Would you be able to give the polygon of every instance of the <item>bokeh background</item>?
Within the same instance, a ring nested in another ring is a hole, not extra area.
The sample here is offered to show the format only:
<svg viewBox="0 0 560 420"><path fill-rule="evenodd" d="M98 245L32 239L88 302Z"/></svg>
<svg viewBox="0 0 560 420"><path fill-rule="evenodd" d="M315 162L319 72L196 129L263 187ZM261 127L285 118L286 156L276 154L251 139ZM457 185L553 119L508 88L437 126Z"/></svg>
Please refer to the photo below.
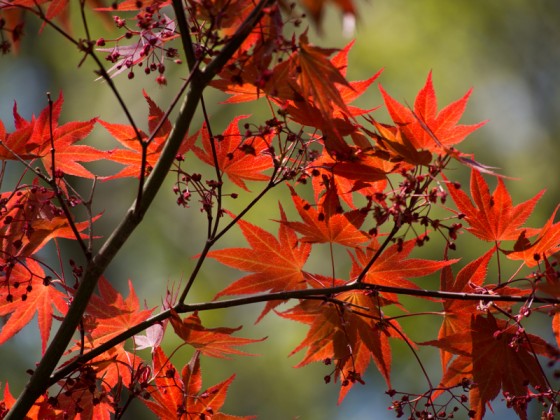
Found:
<svg viewBox="0 0 560 420"><path fill-rule="evenodd" d="M365 79L384 67L379 83L398 101L411 103L431 70L441 106L461 97L469 88L475 88L462 123L489 122L462 144L462 151L475 153L478 161L501 168L499 172L521 180L506 182L515 202L525 201L543 188L548 190L531 219L533 226L541 226L560 201L560 138L560 2L553 0L514 0L489 2L485 0L378 0L368 3L360 2L355 44L349 56L348 80ZM393 419L385 383L373 368L366 373L366 386L356 385L342 404L337 406L338 385L322 383L330 368L321 365L292 369L302 355L287 356L305 335L307 328L270 315L257 325L253 325L262 305L201 314L206 326L245 326L239 335L254 338L269 337L267 341L246 348L260 357L237 357L229 361L203 360L203 380L206 387L237 374L223 412L241 415L257 414L261 419ZM39 36L40 25L30 18L19 55L0 57L0 117L9 131L13 129L11 110L16 100L20 114L27 118L46 107L45 92L64 92L63 122L98 117L113 122L127 123L104 82L95 82L90 62L77 69L81 55L49 27ZM160 305L166 287L178 287L190 273L205 236L204 220L196 205L187 210L176 208L170 180L142 224L105 275L121 292L128 294L127 279L131 279L139 297L149 307ZM35 323L1 347L0 368L2 382L8 379L12 393L17 394L28 380L24 372L40 358L40 347ZM96 228L96 234L106 236L122 217L136 191L134 181L124 180L98 184L95 195L96 211L105 211ZM171 101L180 73L175 72L167 87L159 87L139 73L133 81L117 78L121 92L142 127L148 110L141 93L142 87L163 107ZM394 343L393 388L412 391L425 389L425 383L411 353L402 343ZM210 300L214 294L241 275L208 260L189 302ZM255 123L268 117L261 108L231 107L220 104L223 96L210 90L206 98L216 131L226 126L233 116L250 112ZM341 16L336 9L328 9L320 34L312 27L313 39L322 46L341 47L351 40L342 37ZM247 218L276 233L277 203L279 199L289 205L285 192L278 191L267 198ZM401 322L417 341L431 339L438 327L438 319L418 317ZM467 261L482 254L488 246L461 237L458 254ZM376 84L356 103L370 109L382 103ZM117 145L99 126L89 140L100 148L112 148ZM433 382L439 381L437 352L419 350L427 365L434 368ZM541 334L553 341L546 316L531 321ZM329 258L327 253L312 256L308 270L317 272ZM219 247L246 245L237 231L223 239ZM135 403L126 418L150 418L140 403ZM175 354L174 361L180 366L190 359L191 352L183 347ZM20 167L12 163L3 190L14 184ZM92 17L94 36L106 36L104 24ZM468 186L468 170L457 167L456 178ZM433 248L431 254L423 248L422 257L441 258L441 248ZM497 400L495 418L509 418ZM237 211L250 197L243 196L229 208ZM420 280L423 287L437 286L437 278ZM165 341L168 354L180 343L172 339ZM373 114L381 121L388 120L382 108ZM341 276L349 269L346 261L336 268ZM56 253L46 250L42 256L56 260ZM80 256L66 246L66 258ZM95 167L108 174L117 168ZM199 165L191 156L188 164ZM193 126L200 127L200 115ZM82 183L83 192L90 184Z"/></svg>

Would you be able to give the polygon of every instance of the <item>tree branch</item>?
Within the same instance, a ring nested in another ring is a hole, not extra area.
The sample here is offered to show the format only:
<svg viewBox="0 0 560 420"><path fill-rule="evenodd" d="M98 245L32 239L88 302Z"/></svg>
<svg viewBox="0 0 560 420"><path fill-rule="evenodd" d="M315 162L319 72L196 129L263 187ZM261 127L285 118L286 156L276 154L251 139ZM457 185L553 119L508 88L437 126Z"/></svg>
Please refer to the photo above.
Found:
<svg viewBox="0 0 560 420"><path fill-rule="evenodd" d="M252 296L200 303L186 304L180 302L172 309L178 313L187 313L221 309L242 306L255 303L261 303L276 300L305 299L318 299L329 300L335 295L342 292L364 290L379 293L392 293L403 295L467 301L472 300L486 302L526 302L529 298L533 302L551 304L560 304L560 299L529 296L518 296L449 292L435 290L406 288L371 284L355 281L342 286L319 289L294 290L261 294ZM64 378L84 364L135 335L145 330L154 324L163 321L171 316L171 308L150 318L121 333L98 347L78 357L55 373L49 380L49 386Z"/></svg>

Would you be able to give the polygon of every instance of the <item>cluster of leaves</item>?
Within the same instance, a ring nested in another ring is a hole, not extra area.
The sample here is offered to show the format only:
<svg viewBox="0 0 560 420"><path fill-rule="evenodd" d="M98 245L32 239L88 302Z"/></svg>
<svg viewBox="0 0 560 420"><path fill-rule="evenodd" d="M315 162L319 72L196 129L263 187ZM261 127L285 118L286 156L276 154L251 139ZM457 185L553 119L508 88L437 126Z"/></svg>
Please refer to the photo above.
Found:
<svg viewBox="0 0 560 420"><path fill-rule="evenodd" d="M135 398L161 418L235 418L221 412L232 377L203 391L199 358L249 354L236 348L261 341L232 335L240 328L206 328L197 314L201 311L267 302L257 321L272 314L308 325L308 333L292 353L306 352L297 367L316 362L331 366L323 381L340 383L339 403L356 383L366 383L365 371L372 361L385 381L396 417L452 418L459 409L480 420L501 392L508 405L524 420L531 400L542 404L543 418L553 418L560 405L544 359L552 366L560 356L560 283L558 266L560 223L554 223L555 213L540 229L525 226L543 192L515 206L502 177L455 147L483 124L459 125L471 92L439 111L431 73L411 108L396 101L378 85L391 121L384 124L372 116L373 111L350 105L378 79L380 72L363 81L346 81L346 70L352 42L340 51L313 46L306 31L296 31L302 21L294 4L285 10L274 1L149 1L93 5L103 17L109 11L120 14L111 19L119 34L113 39L75 39L67 29L68 2L15 0L0 3L1 50L7 52L20 41L26 10L57 30L98 66L97 74L122 101L112 77L126 71L130 80L140 67L162 87L169 81L165 63L171 61L188 69L177 97L185 95L186 101L174 123L170 118L176 99L165 111L144 91L148 106L147 133L139 129L128 108L121 102L129 124L117 124L99 119L58 125L64 99L50 100L39 116L27 121L13 108L15 131L8 133L0 120L1 182L9 160L23 168L21 179L0 196L0 315L8 318L0 332L0 344L8 341L37 315L44 357L17 403L6 383L0 414L36 418L120 418ZM134 229L169 172L174 176L177 205L189 211L198 206L209 227L194 268L180 292L169 291L159 312L141 308L131 281L127 299L117 292L101 274ZM96 181L111 182L119 177L139 180L137 197L115 234L99 247L91 207ZM226 104L261 101L272 113L264 123L255 124L245 115L235 117L223 132L215 133L201 93L209 85L229 95ZM248 274L230 283L209 302L189 304L189 292L208 257ZM442 307L434 316L442 320L438 336L416 344L398 319L415 315L399 300L402 295L411 295ZM403 341L425 374L427 390L418 396L392 385L391 339ZM287 185L293 203L279 203L277 235L243 219L273 187ZM460 259L449 258L463 230L490 244L482 255L454 270ZM45 261L38 252L61 238L74 240L83 253L82 263L67 259L59 251L60 269ZM195 352L179 372L161 346L169 322L176 335ZM551 315L555 345L525 330L525 319L534 314ZM440 351L442 375L437 385L416 352L420 344ZM120 146L108 151L80 143L99 124ZM309 270L307 262L312 252L321 252L317 244L329 244L331 266L321 273ZM215 250L216 242L237 225L249 246ZM111 161L124 166L116 175L100 176L81 164L98 160ZM489 263L506 258L520 263L512 275L487 276ZM444 170L459 165L471 171L469 193ZM441 260L419 259L410 254L429 243L441 247ZM187 134L193 114L200 104L205 121L197 132ZM440 272L440 289L427 290L420 278ZM242 193L251 199L238 215L227 208ZM215 169L210 176L192 171L194 157ZM313 19L320 20L323 1L305 1ZM74 184L75 177L92 181L87 198ZM49 339L54 318L64 320L56 336ZM497 188L491 192L483 175L497 177ZM344 13L354 14L352 3L338 1ZM87 34L86 4L79 4ZM296 301L288 310L279 311L279 304ZM289 206L299 218L290 220L285 210ZM99 52L113 65L106 71ZM174 20L165 8L174 7ZM75 214L87 214L83 222ZM405 315L387 316L401 310Z"/></svg>

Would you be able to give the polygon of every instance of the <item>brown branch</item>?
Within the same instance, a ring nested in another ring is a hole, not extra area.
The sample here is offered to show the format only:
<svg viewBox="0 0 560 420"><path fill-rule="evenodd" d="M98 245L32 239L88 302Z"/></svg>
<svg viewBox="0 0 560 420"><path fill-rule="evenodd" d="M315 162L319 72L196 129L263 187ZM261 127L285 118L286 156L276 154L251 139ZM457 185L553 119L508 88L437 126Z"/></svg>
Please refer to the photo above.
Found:
<svg viewBox="0 0 560 420"><path fill-rule="evenodd" d="M178 313L187 313L221 309L249 305L247 304L261 303L276 300L305 299L318 299L332 302L334 295L344 292L362 290L380 293L393 293L404 295L459 300L474 300L486 302L525 302L529 299L536 303L560 304L560 299L529 296L515 296L469 293L447 292L435 290L405 288L371 284L355 281L342 286L319 289L294 290L262 294L252 296L200 303L186 304L180 302L172 309ZM49 380L49 386L62 379L89 361L144 330L156 323L161 322L170 317L171 308L146 320L123 332L85 354L80 356L56 372Z"/></svg>

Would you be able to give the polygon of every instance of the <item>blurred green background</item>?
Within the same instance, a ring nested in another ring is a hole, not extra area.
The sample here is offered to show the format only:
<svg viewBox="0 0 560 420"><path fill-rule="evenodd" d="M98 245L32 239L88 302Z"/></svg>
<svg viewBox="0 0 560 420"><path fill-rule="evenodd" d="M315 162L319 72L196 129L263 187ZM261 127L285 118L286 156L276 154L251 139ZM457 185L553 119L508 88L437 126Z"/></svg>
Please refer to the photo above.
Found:
<svg viewBox="0 0 560 420"><path fill-rule="evenodd" d="M430 70L441 106L461 97L471 87L475 88L462 122L466 124L490 120L460 146L462 151L475 153L478 161L501 168L501 173L521 180L507 182L515 203L526 200L545 187L547 191L530 222L540 227L560 201L559 166L560 141L560 2L553 0L514 0L489 2L485 0L377 0L370 3L360 2L355 44L350 54L348 80L365 79L384 67L379 83L397 100L412 104L418 90L422 87ZM337 406L338 385L322 383L331 368L320 365L293 369L302 355L287 356L306 334L307 328L270 315L257 325L252 325L263 306L253 306L202 314L203 321L208 327L245 325L238 335L254 338L269 336L267 341L246 348L260 357L237 357L230 361L203 360L203 377L205 387L237 374L223 412L240 415L256 414L263 419L393 419L385 384L374 368L367 371L365 386L356 385L341 406ZM61 122L99 117L112 122L127 123L104 82L95 82L90 62L77 69L80 55L48 27L40 37L38 23L30 19L19 55L0 57L0 117L10 132L13 128L11 112L14 99L22 116L28 118L46 106L45 92L64 91L65 101ZM131 278L140 300L150 307L160 305L166 287L178 286L188 276L206 235L204 220L195 203L188 210L176 208L170 179L143 223L105 274L118 289L128 295L126 279ZM41 356L35 323L1 348L0 379L9 381L12 392L17 395L27 379L25 373ZM135 182L123 180L97 185L95 210L105 212L96 227L96 234L106 236L122 217L135 193ZM123 75L115 80L137 120L145 128L146 104L140 91L143 87L162 108L172 100L180 73L174 72L167 87L158 87L141 73L131 82ZM401 343L394 343L392 387L409 391L420 391L427 387L409 350ZM208 260L189 302L206 301L240 275ZM206 99L216 131L226 126L233 116L243 113L253 113L253 121L269 117L260 109L218 104L224 96L209 91ZM247 218L276 233L277 201L290 205L285 191L277 191L267 198ZM342 47L351 40L342 38L339 11L328 9L321 36L313 36L318 45ZM401 321L414 340L427 340L437 331L439 319L420 317ZM461 239L458 253L467 261L484 253L487 245ZM111 148L117 145L100 126L89 139L100 148ZM371 109L383 103L375 85L356 104ZM434 370L433 382L439 381L438 354L420 349L420 353ZM238 231L223 239L218 247L247 246ZM329 257L327 253L312 256L308 270L317 272ZM150 418L140 403L136 403L126 417ZM180 366L189 360L191 352L182 347L173 360ZM243 195L227 206L237 212L250 197ZM455 176L468 186L468 170L459 167ZM542 317L541 334L553 340L546 318ZM106 29L98 21L92 28L96 37L104 35ZM422 257L441 258L441 248L432 248L433 254L424 253ZM418 280L422 286L437 287L437 279ZM15 182L19 167L11 163L10 181ZM507 418L497 400L495 418ZM381 121L388 121L382 108L373 115ZM336 269L342 278L348 269L346 262ZM179 342L168 340L165 347L169 353ZM56 258L55 253L44 251L44 258ZM199 165L191 155L186 164ZM80 257L71 249L67 250L69 256ZM193 127L200 127L200 115ZM112 172L115 168L99 168Z"/></svg>

